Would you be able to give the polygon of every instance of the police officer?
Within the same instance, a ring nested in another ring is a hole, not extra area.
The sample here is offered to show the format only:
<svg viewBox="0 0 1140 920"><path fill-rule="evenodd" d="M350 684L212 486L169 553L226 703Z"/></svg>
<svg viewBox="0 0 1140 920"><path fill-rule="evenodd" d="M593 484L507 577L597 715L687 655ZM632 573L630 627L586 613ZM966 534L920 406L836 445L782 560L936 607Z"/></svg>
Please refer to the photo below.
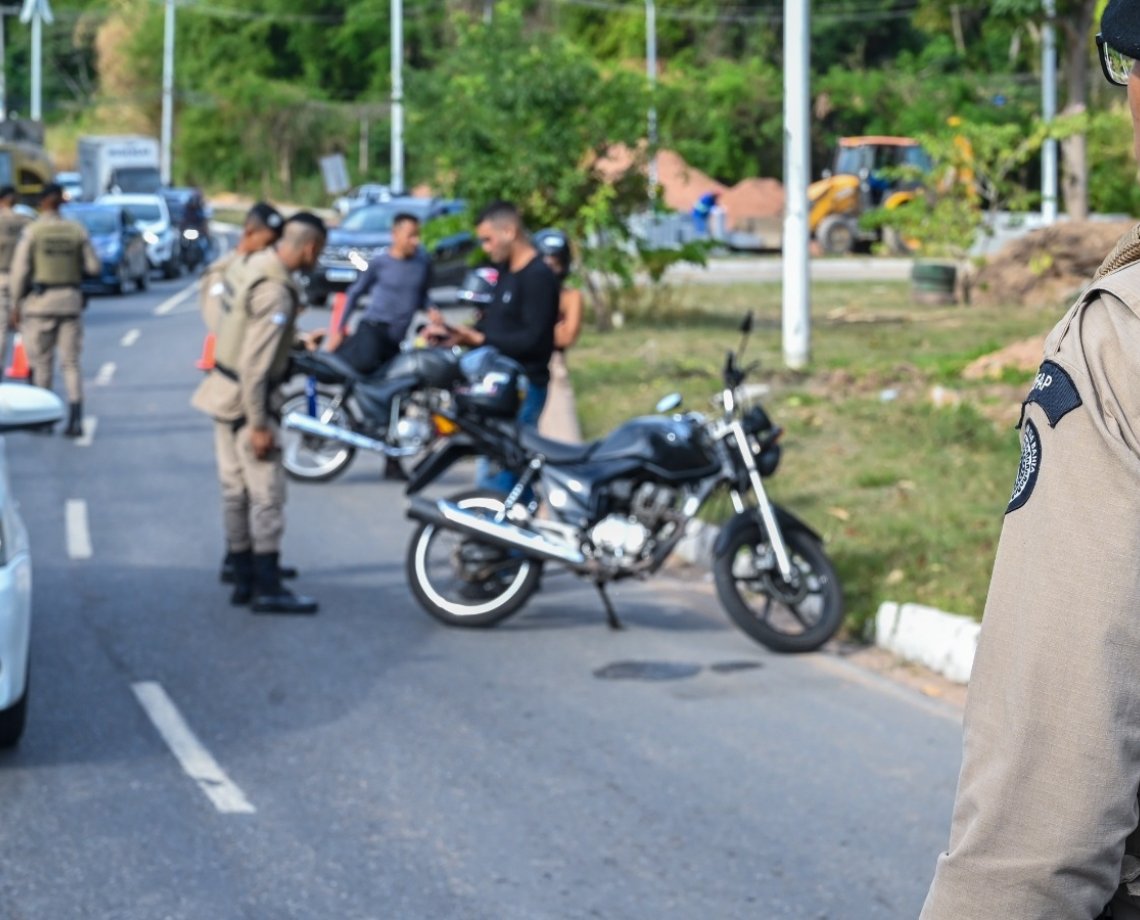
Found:
<svg viewBox="0 0 1140 920"><path fill-rule="evenodd" d="M16 201L16 189L9 185L0 187L0 370L6 365L8 331L16 327L11 308L12 300L9 285L11 264L19 237L29 222L29 218L16 212L13 208Z"/></svg>
<svg viewBox="0 0 1140 920"><path fill-rule="evenodd" d="M52 387L54 354L57 347L70 406L65 436L78 437L82 434L82 384L79 358L82 345L82 312L86 303L80 287L83 275L98 275L101 265L84 227L79 223L63 219L58 212L64 198L61 186L53 183L44 187L40 203L40 217L28 225L20 236L12 259L9 286L15 319L20 325L35 383L46 388Z"/></svg>
<svg viewBox="0 0 1140 920"><path fill-rule="evenodd" d="M226 283L225 278L227 269L236 262L243 262L252 254L263 250L275 244L279 238L284 221L278 210L266 202L258 202L250 208L244 220L241 236L234 250L220 257L208 266L202 279L200 303L204 322L211 333L217 333L225 303ZM231 297L233 283L238 279L231 279Z"/></svg>
<svg viewBox="0 0 1140 920"><path fill-rule="evenodd" d="M234 571L233 604L251 603L255 613L316 613L317 601L295 595L280 584L279 555L284 526L285 477L277 444L276 391L288 373L289 353L295 342L295 325L303 296L292 274L313 269L326 241L325 224L315 215L303 211L285 222L278 245L248 258L243 279L219 328L214 367L193 396L192 405L215 419L215 445L223 498L223 518Z"/></svg>
<svg viewBox="0 0 1140 920"><path fill-rule="evenodd" d="M200 303L203 319L209 332L217 335L222 317L230 310L236 290L242 286L250 256L276 244L280 236L284 219L276 208L265 202L258 202L250 208L243 223L241 235L234 249L216 260L206 269L201 286ZM221 583L233 583L235 578L232 549L227 548L219 574ZM280 573L282 577L291 578L296 577L297 569L282 567Z"/></svg>
<svg viewBox="0 0 1140 920"><path fill-rule="evenodd" d="M1135 228L1118 244L1093 281L1048 337L1043 362L1022 408L1020 464L1004 520L971 681L964 726L964 755L947 852L940 856L922 920L974 920L978 918L1076 920L1140 918L1140 844L1138 794L1140 786L1140 228ZM1128 88L1138 154L1140 144L1140 0L1110 0L1103 15L1098 43L1106 76Z"/></svg>

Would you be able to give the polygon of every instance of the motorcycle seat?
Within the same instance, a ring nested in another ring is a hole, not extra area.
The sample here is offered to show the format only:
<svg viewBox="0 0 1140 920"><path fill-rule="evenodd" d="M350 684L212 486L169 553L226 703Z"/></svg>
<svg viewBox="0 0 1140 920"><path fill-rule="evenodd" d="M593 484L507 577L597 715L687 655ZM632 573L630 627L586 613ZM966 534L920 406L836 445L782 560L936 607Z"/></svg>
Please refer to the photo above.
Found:
<svg viewBox="0 0 1140 920"><path fill-rule="evenodd" d="M295 365L300 372L315 378L320 382L329 384L348 383L355 383L361 380L361 376L354 368L341 358L330 352L318 351L297 354L293 359Z"/></svg>
<svg viewBox="0 0 1140 920"><path fill-rule="evenodd" d="M585 444L571 444L543 437L532 427L522 427L519 434L519 443L527 452L540 454L552 465L570 465L583 462L589 459L598 446L598 441Z"/></svg>
<svg viewBox="0 0 1140 920"><path fill-rule="evenodd" d="M363 411L375 422L381 424L387 424L393 398L416 388L418 381L416 377L409 375L403 375L385 380L366 380L359 383L354 390L354 394Z"/></svg>

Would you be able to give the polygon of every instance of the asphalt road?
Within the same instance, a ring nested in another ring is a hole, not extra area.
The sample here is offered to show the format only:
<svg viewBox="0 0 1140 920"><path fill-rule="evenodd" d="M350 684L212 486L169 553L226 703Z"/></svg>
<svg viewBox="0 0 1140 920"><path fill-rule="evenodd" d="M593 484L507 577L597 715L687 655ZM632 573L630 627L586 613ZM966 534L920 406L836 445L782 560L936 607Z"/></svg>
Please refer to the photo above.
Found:
<svg viewBox="0 0 1140 920"><path fill-rule="evenodd" d="M259 616L231 607L217 579L221 534L209 422L188 407L203 330L186 279L122 297L95 299L88 310L84 363L93 435L83 444L31 433L7 436L12 477L32 537L36 584L31 721L22 747L0 761L0 920L139 920L503 918L914 918L947 832L959 758L959 714L828 655L772 656L729 625L706 582L666 579L613 592L627 631L609 632L592 589L553 575L523 614L494 631L449 631L418 610L404 582L403 559L408 533L399 486L381 480L381 461L360 456L340 482L291 488L285 560L303 568L298 588L318 595L324 607L314 619Z"/></svg>

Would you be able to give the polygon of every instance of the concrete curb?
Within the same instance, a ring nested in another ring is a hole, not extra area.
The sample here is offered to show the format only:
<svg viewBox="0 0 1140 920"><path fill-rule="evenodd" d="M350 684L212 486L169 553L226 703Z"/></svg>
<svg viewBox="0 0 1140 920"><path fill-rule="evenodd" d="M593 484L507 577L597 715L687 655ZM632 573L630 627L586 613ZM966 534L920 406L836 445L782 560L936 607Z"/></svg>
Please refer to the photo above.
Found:
<svg viewBox="0 0 1140 920"><path fill-rule="evenodd" d="M968 684L981 624L971 618L915 604L888 602L881 605L874 620L874 643L906 661L922 665L957 683ZM693 521L674 555L688 564L711 568L715 543L720 528L700 521Z"/></svg>

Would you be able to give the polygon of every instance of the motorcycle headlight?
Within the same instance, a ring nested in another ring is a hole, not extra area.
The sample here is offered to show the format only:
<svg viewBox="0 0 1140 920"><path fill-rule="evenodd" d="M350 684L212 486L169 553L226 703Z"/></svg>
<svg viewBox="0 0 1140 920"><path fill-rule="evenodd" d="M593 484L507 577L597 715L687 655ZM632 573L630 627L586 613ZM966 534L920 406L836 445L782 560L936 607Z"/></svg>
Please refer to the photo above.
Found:
<svg viewBox="0 0 1140 920"><path fill-rule="evenodd" d="M159 236L152 231L147 231L143 232L143 237L146 243L153 245L158 244L160 240Z"/></svg>
<svg viewBox="0 0 1140 920"><path fill-rule="evenodd" d="M199 237L199 233L197 229L189 228L184 231L184 237L186 240L193 241L197 240Z"/></svg>

